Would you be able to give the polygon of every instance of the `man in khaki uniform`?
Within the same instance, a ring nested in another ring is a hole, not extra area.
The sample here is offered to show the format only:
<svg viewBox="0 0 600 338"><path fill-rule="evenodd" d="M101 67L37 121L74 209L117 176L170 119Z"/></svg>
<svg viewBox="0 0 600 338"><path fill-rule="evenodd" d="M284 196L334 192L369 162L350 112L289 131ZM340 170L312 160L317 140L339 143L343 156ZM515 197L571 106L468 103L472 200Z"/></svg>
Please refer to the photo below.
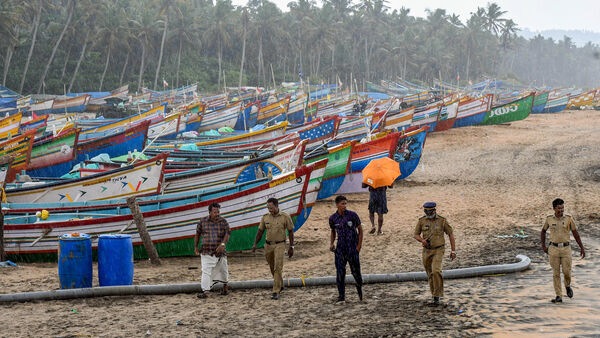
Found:
<svg viewBox="0 0 600 338"><path fill-rule="evenodd" d="M554 303L562 303L562 292L560 275L561 265L563 273L567 296L573 298L573 291L571 287L571 267L572 263L570 243L570 233L571 231L580 249L580 257L585 259L585 251L575 224L571 215L564 215L564 201L558 197L552 203L554 211L554 215L547 216L541 232L541 243L543 251L549 255L549 261L553 271L553 284L556 296L552 301ZM550 238L549 247L546 246L546 233L549 228L550 232Z"/></svg>
<svg viewBox="0 0 600 338"><path fill-rule="evenodd" d="M290 216L284 212L280 212L278 206L278 200L275 198L269 198L267 201L267 206L269 213L262 216L252 250L254 253L257 244L261 239L264 231L267 230L265 245L265 257L270 267L271 272L274 278L273 291L271 298L275 300L279 299L279 294L283 288L283 281L282 274L286 244L286 230L289 235L289 241L288 256L291 258L294 252L294 234L293 232L294 226Z"/></svg>
<svg viewBox="0 0 600 338"><path fill-rule="evenodd" d="M430 290L433 297L433 303L430 305L437 306L440 302L440 297L443 297L443 288L442 261L445 249L445 238L444 234L448 235L451 246L451 250L450 257L452 261L456 258L455 243L455 239L453 233L453 229L448 223L445 218L436 214L436 202L426 202L423 206L425 215L419 219L414 232L414 238L421 243L423 247L422 254L422 261L427 274Z"/></svg>

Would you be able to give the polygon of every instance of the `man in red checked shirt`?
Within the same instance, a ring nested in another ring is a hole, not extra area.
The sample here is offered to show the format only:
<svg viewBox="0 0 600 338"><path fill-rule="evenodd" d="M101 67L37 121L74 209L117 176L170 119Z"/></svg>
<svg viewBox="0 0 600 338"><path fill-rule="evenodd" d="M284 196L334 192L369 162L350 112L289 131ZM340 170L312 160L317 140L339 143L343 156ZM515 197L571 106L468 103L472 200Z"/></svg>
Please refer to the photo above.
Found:
<svg viewBox="0 0 600 338"><path fill-rule="evenodd" d="M218 283L223 283L223 287L221 291L221 295L228 295L228 266L226 252L226 245L230 235L230 228L227 221L220 215L220 205L216 203L209 204L209 216L201 219L197 226L194 241L195 254L201 256L202 273L201 278L201 282L202 292L197 295L198 298L207 298L209 292L214 285ZM200 237L202 237L202 246L201 251L198 247Z"/></svg>

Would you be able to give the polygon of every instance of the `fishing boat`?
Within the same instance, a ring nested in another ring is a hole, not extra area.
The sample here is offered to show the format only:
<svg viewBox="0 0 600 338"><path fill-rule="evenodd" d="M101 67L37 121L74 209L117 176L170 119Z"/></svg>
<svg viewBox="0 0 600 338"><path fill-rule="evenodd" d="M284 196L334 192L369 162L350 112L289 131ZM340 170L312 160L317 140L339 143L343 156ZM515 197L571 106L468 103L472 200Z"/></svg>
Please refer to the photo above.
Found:
<svg viewBox="0 0 600 338"><path fill-rule="evenodd" d="M274 177L271 181L266 178L259 180L209 191L191 192L184 194L168 194L136 198L148 232L154 243L160 257L164 257L193 255L196 226L200 219L208 216L208 206L215 201L221 205L221 216L227 219L232 231L227 246L227 251L237 251L249 249L253 246L256 233L261 217L266 213L266 200L270 197L279 198L279 208L290 215L295 223L295 230L299 229L310 213L314 200L310 201L307 196L316 196L318 185L308 183L323 174L327 160L322 160ZM132 236L135 258L143 258L147 257L143 244L135 225L134 218L125 200L118 200L64 203L26 204L3 204L5 215L4 237L6 253L10 259L23 261L42 260L56 260L59 236L68 233L85 233L91 235L93 248L97 247L98 236L104 234L128 234ZM42 209L49 211L49 216L45 221L35 216ZM262 239L258 246L265 244Z"/></svg>
<svg viewBox="0 0 600 338"><path fill-rule="evenodd" d="M46 178L59 177L67 173L77 164L104 153L110 157L114 157L125 154L132 149L142 149L146 146L148 128L151 121L144 121L115 134L85 141L78 140L75 152L76 156L70 161L59 163L52 163L28 171L28 174L33 177L42 177Z"/></svg>
<svg viewBox="0 0 600 338"><path fill-rule="evenodd" d="M67 162L73 161L75 157L76 147L78 142L79 128L71 127L55 135L50 135L44 138L34 141L31 152L31 157L29 163L25 169L30 172L34 170Z"/></svg>
<svg viewBox="0 0 600 338"><path fill-rule="evenodd" d="M351 141L331 147L319 147L311 151L305 156L304 163L312 163L324 159L328 159L327 166L324 173L322 181L322 185L317 197L318 200L325 199L332 196L334 194L339 190L350 167L350 156L354 142Z"/></svg>
<svg viewBox="0 0 600 338"><path fill-rule="evenodd" d="M549 93L550 92L546 91L535 92L534 100L532 108L532 114L542 113L547 102L549 97Z"/></svg>
<svg viewBox="0 0 600 338"><path fill-rule="evenodd" d="M485 118L492 105L493 94L489 94L476 98L468 97L460 100L456 119L453 125L454 128L479 125Z"/></svg>
<svg viewBox="0 0 600 338"><path fill-rule="evenodd" d="M507 103L494 107L489 111L481 125L491 125L512 122L522 120L528 117L531 112L533 103L534 93L530 93L527 95Z"/></svg>
<svg viewBox="0 0 600 338"><path fill-rule="evenodd" d="M2 140L15 136L19 134L19 129L21 124L22 116L22 112L18 112L14 114L6 116L0 119L0 140Z"/></svg>
<svg viewBox="0 0 600 338"><path fill-rule="evenodd" d="M103 200L161 193L164 166L167 154L165 153L144 161L138 161L133 164L113 170L107 171L84 177L73 179L57 180L45 182L26 182L7 185L5 191L8 202L21 203L41 203L67 201L72 202L76 201L83 202L97 200Z"/></svg>
<svg viewBox="0 0 600 338"><path fill-rule="evenodd" d="M404 179L411 175L417 167L420 160L426 137L427 131L427 127L420 128L411 128L404 132L393 132L373 140L354 144L351 155L351 166L336 194L342 194L363 192L367 191L362 185L362 169L373 159L384 157L390 157L399 163L401 175L397 179Z"/></svg>
<svg viewBox="0 0 600 338"><path fill-rule="evenodd" d="M11 182L16 179L17 175L29 165L32 147L36 131L34 130L30 130L23 134L18 135L7 140L0 142L0 156L4 156L7 155L13 157L13 160L5 178L6 182Z"/></svg>

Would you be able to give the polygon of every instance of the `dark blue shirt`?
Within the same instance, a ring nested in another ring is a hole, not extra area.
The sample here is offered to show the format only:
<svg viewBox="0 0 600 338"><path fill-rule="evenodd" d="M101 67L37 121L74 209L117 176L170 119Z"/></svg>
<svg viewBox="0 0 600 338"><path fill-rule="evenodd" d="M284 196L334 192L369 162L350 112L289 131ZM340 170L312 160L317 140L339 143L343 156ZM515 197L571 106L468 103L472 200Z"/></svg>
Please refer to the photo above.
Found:
<svg viewBox="0 0 600 338"><path fill-rule="evenodd" d="M337 237L337 244L336 251L342 253L349 253L356 252L356 247L358 243L358 228L361 224L360 218L354 211L347 210L341 215L336 211L329 219L329 224L331 229L336 231Z"/></svg>

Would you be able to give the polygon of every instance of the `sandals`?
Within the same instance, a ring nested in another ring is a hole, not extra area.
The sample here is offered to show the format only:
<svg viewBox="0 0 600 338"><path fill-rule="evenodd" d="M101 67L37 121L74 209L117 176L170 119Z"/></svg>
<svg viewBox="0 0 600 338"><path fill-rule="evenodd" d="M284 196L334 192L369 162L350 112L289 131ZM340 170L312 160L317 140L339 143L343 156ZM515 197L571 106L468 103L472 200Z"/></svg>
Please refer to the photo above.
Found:
<svg viewBox="0 0 600 338"><path fill-rule="evenodd" d="M370 231L368 232L371 234L375 234L376 231L375 227L372 227Z"/></svg>
<svg viewBox="0 0 600 338"><path fill-rule="evenodd" d="M224 296L229 294L229 289L227 285L224 285L220 292L220 295Z"/></svg>

